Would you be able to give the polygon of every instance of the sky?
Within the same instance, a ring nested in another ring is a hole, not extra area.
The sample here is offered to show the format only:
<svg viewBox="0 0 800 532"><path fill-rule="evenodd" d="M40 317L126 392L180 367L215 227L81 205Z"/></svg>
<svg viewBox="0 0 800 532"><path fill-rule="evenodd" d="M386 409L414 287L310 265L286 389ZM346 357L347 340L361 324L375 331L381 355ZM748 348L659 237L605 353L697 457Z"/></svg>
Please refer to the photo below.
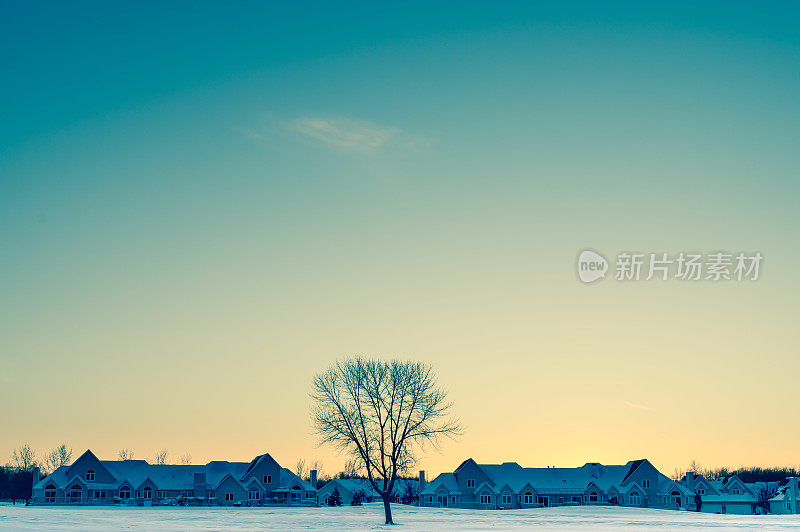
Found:
<svg viewBox="0 0 800 532"><path fill-rule="evenodd" d="M797 380L800 375L798 201L800 190L800 11L794 3L502 3L292 4L188 2L0 2L0 405L0 464L26 441L41 454L62 442L111 460L124 446L151 460L162 447L200 463L213 459L246 460L265 451L290 468L298 458L321 461L334 474L345 460L333 449L317 446L309 413L313 374L348 355L423 360L434 366L465 428L463 436L422 454L418 467L433 473L452 470L466 458L544 467L648 458L666 474L695 460L704 466L798 465ZM586 286L576 276L576 258L582 249L598 250L611 260L620 252L760 252L764 257L757 282L602 281Z"/></svg>

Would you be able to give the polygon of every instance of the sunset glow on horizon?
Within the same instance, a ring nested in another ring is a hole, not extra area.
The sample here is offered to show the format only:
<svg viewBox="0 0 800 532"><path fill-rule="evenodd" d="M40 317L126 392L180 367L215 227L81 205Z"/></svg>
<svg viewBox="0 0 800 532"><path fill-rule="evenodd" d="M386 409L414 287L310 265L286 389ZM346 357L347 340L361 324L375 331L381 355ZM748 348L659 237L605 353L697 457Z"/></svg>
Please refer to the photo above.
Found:
<svg viewBox="0 0 800 532"><path fill-rule="evenodd" d="M169 3L154 18L146 5L100 2L79 13L66 3L4 4L0 9L5 84L0 85L0 390L0 465L27 441L40 455L61 443L112 460L123 447L150 461L164 447L172 459L247 461L266 451L290 470L298 459L323 461L327 475L340 471L346 458L317 443L309 413L312 378L337 360L351 355L420 360L433 364L465 428L463 436L422 453L417 470L450 472L468 457L485 464L512 461L531 467L619 464L645 457L667 475L695 460L703 466L799 466L800 424L785 405L796 405L800 371L798 203L800 196L800 39L797 8L630 6L626 9L529 7L506 12L473 4L398 10L381 6L293 8L260 4ZM620 253L742 252L763 254L759 280L751 282L613 281L582 284L576 274L576 257L588 248L612 259Z"/></svg>

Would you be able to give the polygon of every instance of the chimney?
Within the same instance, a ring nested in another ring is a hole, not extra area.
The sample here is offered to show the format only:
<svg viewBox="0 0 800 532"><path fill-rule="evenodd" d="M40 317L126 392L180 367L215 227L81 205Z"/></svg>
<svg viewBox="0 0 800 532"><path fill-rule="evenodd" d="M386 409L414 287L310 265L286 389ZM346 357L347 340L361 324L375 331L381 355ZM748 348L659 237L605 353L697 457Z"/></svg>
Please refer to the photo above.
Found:
<svg viewBox="0 0 800 532"><path fill-rule="evenodd" d="M315 469L311 469L309 473L310 475L310 479L309 481L313 489L317 490L317 470Z"/></svg>
<svg viewBox="0 0 800 532"><path fill-rule="evenodd" d="M695 473L693 472L686 472L685 476L686 480L686 488L691 491L695 491Z"/></svg>
<svg viewBox="0 0 800 532"><path fill-rule="evenodd" d="M40 479L40 469L37 465L32 468L32 487L37 485L39 483Z"/></svg>
<svg viewBox="0 0 800 532"><path fill-rule="evenodd" d="M420 494L425 488L426 484L425 471L420 469L419 474L419 490Z"/></svg>
<svg viewBox="0 0 800 532"><path fill-rule="evenodd" d="M206 472L194 472L193 477L193 483L194 497L200 497L205 498L206 496L207 485Z"/></svg>

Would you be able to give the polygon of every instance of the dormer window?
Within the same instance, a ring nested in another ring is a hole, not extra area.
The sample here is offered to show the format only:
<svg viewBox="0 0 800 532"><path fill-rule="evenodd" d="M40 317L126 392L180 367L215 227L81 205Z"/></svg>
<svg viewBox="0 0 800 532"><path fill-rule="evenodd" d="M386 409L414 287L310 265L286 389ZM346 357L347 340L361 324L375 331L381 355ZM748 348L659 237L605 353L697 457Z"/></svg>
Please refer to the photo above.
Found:
<svg viewBox="0 0 800 532"><path fill-rule="evenodd" d="M85 479L87 482L90 481L94 481L95 479L95 472L91 469L87 471L85 475Z"/></svg>
<svg viewBox="0 0 800 532"><path fill-rule="evenodd" d="M733 488L732 490L732 494L737 495L741 494L739 488Z"/></svg>
<svg viewBox="0 0 800 532"><path fill-rule="evenodd" d="M700 495L705 495L705 489L701 488L697 490Z"/></svg>

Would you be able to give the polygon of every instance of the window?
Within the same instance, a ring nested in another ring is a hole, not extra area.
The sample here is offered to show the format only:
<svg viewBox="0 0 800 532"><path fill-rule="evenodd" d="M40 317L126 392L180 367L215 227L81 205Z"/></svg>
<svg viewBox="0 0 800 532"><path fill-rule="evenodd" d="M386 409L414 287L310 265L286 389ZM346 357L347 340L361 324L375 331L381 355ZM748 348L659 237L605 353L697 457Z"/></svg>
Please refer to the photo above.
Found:
<svg viewBox="0 0 800 532"><path fill-rule="evenodd" d="M94 481L95 479L95 472L91 469L87 471L85 475L85 479L87 482L90 481Z"/></svg>
<svg viewBox="0 0 800 532"><path fill-rule="evenodd" d="M82 490L81 485L76 484L71 487L69 497L71 502L78 502L81 500Z"/></svg>
<svg viewBox="0 0 800 532"><path fill-rule="evenodd" d="M704 488L700 488L696 491L701 495L705 495L705 490Z"/></svg>
<svg viewBox="0 0 800 532"><path fill-rule="evenodd" d="M234 494L231 492L227 492L225 495L225 501L228 502L233 502L234 498Z"/></svg>
<svg viewBox="0 0 800 532"><path fill-rule="evenodd" d="M572 498L572 502L578 504L580 504L582 501L582 497L578 496L573 496Z"/></svg>
<svg viewBox="0 0 800 532"><path fill-rule="evenodd" d="M119 493L119 497L122 499L130 499L131 497L131 491L129 487L124 487L120 489Z"/></svg>
<svg viewBox="0 0 800 532"><path fill-rule="evenodd" d="M732 494L737 495L741 494L739 488L733 488L732 490Z"/></svg>
<svg viewBox="0 0 800 532"><path fill-rule="evenodd" d="M263 478L263 482L266 486L266 484L270 484L272 482L272 478L271 475L264 475Z"/></svg>
<svg viewBox="0 0 800 532"><path fill-rule="evenodd" d="M594 492L594 491L589 494L589 502L598 502L598 496L597 492Z"/></svg>
<svg viewBox="0 0 800 532"><path fill-rule="evenodd" d="M152 489L148 486L149 487L145 487L143 491L144 497L146 499L152 499Z"/></svg>
<svg viewBox="0 0 800 532"><path fill-rule="evenodd" d="M467 482L467 487L470 488L474 488L475 486L475 480L473 479L468 479Z"/></svg>
<svg viewBox="0 0 800 532"><path fill-rule="evenodd" d="M167 492L165 491L157 491L156 496L158 498L166 498L167 496Z"/></svg>
<svg viewBox="0 0 800 532"><path fill-rule="evenodd" d="M641 501L641 498L639 493L635 491L630 494L629 501L630 499L630 504L635 505L640 505Z"/></svg>
<svg viewBox="0 0 800 532"><path fill-rule="evenodd" d="M491 496L487 494L482 494L480 497L480 503L483 504L491 504Z"/></svg>
<svg viewBox="0 0 800 532"><path fill-rule="evenodd" d="M56 487L51 484L46 486L44 494L46 504L47 503L54 503L56 495Z"/></svg>
<svg viewBox="0 0 800 532"><path fill-rule="evenodd" d="M210 500L214 500L216 498L215 496L215 492L213 491L207 491L207 498L210 502Z"/></svg>
<svg viewBox="0 0 800 532"><path fill-rule="evenodd" d="M533 502L533 496L531 492L526 492L523 497L524 504L532 504Z"/></svg>
<svg viewBox="0 0 800 532"><path fill-rule="evenodd" d="M452 503L455 503L456 501L456 496L452 496L451 499Z"/></svg>
<svg viewBox="0 0 800 532"><path fill-rule="evenodd" d="M135 498L137 498L137 499L141 497L140 491L138 490L136 490L134 496L135 494Z"/></svg>
<svg viewBox="0 0 800 532"><path fill-rule="evenodd" d="M312 492L306 492L306 498L309 499L313 499L315 496L316 495Z"/></svg>
<svg viewBox="0 0 800 532"><path fill-rule="evenodd" d="M251 500L257 500L260 498L259 494L260 493L256 490L252 491L249 491L248 495L248 499Z"/></svg>
<svg viewBox="0 0 800 532"><path fill-rule="evenodd" d="M642 480L642 487L645 489L649 489L650 487L650 480L644 479L646 480Z"/></svg>
<svg viewBox="0 0 800 532"><path fill-rule="evenodd" d="M505 494L503 495L502 496L502 503L505 504L511 504L511 495L507 495Z"/></svg>
<svg viewBox="0 0 800 532"><path fill-rule="evenodd" d="M99 499L105 499L106 495L106 492L102 490L96 490L94 493L94 498Z"/></svg>

